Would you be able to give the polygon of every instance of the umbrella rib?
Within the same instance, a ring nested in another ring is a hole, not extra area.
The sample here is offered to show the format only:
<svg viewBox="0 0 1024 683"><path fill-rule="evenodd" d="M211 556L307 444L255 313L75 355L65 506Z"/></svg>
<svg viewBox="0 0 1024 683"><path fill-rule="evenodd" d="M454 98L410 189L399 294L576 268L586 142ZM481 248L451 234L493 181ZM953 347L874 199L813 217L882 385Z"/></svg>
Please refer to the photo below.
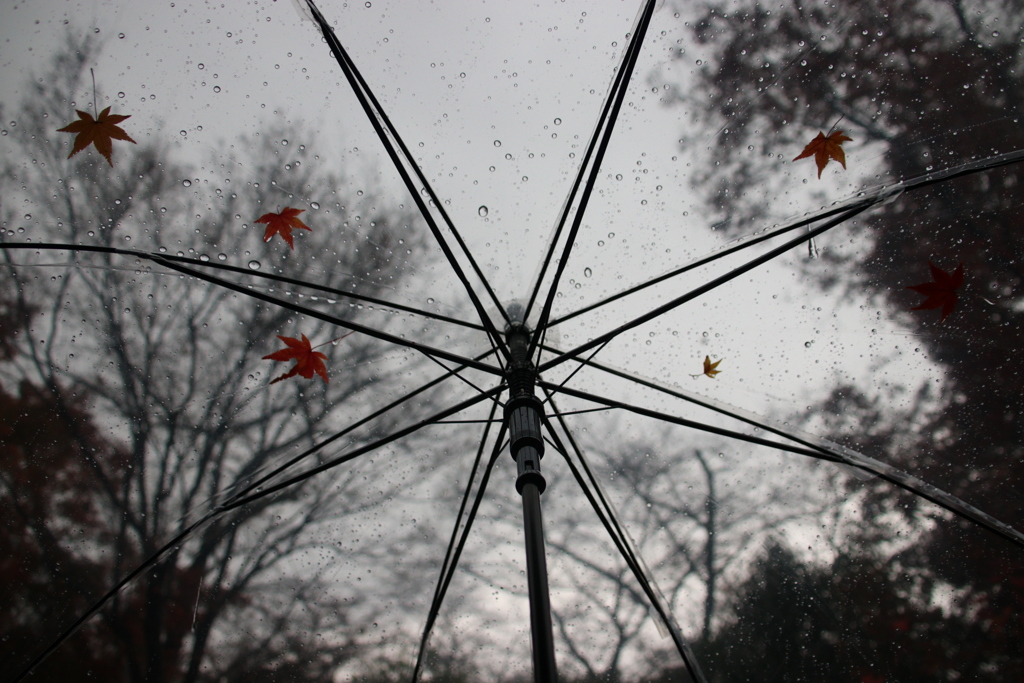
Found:
<svg viewBox="0 0 1024 683"><path fill-rule="evenodd" d="M484 471L478 490L461 535L458 533L473 484L483 453L490 430L490 421L494 419L498 403L494 402L491 409L489 420L484 429L467 485L462 499L439 575L421 639L411 681L415 683L420 677L429 637L450 583L484 494L494 465L501 452L507 428L506 424L502 421L491 456Z"/></svg>
<svg viewBox="0 0 1024 683"><path fill-rule="evenodd" d="M555 449L562 455L575 479L634 576L671 635L674 643L690 675L699 683L708 683L689 644L684 640L675 621L653 587L653 580L648 578L640 561L626 541L624 533L612 509L595 483L595 488L602 502L607 508L607 518L587 482L572 461L550 423L545 418L545 423L554 440ZM593 480L593 476L567 426L560 417L560 423L581 462Z"/></svg>
<svg viewBox="0 0 1024 683"><path fill-rule="evenodd" d="M810 217L803 218L771 231L755 236L738 244L713 253L690 262L678 268L576 310L548 323L549 328L555 326L598 308L682 274L781 235L822 219L839 213L848 207L833 208ZM857 203L857 205L869 205L873 202L869 200Z"/></svg>
<svg viewBox="0 0 1024 683"><path fill-rule="evenodd" d="M453 370L432 355L426 354L429 359L438 365L443 369L447 371L448 375L454 375L461 381L480 393L484 393L485 391L475 384L461 375L456 371ZM497 349L491 348L493 349L486 354L489 355L497 351Z"/></svg>
<svg viewBox="0 0 1024 683"><path fill-rule="evenodd" d="M584 179L591 158L598 144L601 133L605 128L609 113L620 90L625 90L624 79L628 87L627 65L638 41L639 31L634 31L633 38L627 46L601 111L596 125L567 198L563 204L557 225L525 309L522 319L526 320L531 312L545 275L555 251L560 236L572 207L573 201ZM636 28L648 8L644 6L638 19Z"/></svg>
<svg viewBox="0 0 1024 683"><path fill-rule="evenodd" d="M990 515L957 497L918 478L882 462L846 448L823 444L815 444L804 438L791 434L767 424L756 421L683 395L678 397L698 404L809 447L799 448L724 429L706 425L674 416L608 399L567 387L561 387L539 380L539 385L573 396L612 407L624 409L637 414L748 442L757 445L762 445L784 451L845 465L867 472L911 493L915 494L1024 548L1024 533ZM674 395L671 390L623 374L623 376L645 386Z"/></svg>
<svg viewBox="0 0 1024 683"><path fill-rule="evenodd" d="M585 185L559 260L531 341L530 356L534 352L542 330L546 328L560 279L565 269L592 193L626 93L628 89L630 78L637 61L655 5L655 0L647 0L643 13L631 41L624 64L620 71L619 87L615 93L589 175ZM554 242L545 262L550 260ZM537 287L541 284L538 278Z"/></svg>
<svg viewBox="0 0 1024 683"><path fill-rule="evenodd" d="M324 37L374 129L449 263L465 288L484 326L504 355L508 356L508 352L497 329L484 307L422 198L401 158L388 138L389 133L406 157L408 163L414 170L419 180L436 206L502 315L508 320L508 316L458 232L444 210L442 204L427 181L385 112L328 23L312 0L306 0ZM381 122L388 127L386 133Z"/></svg>
<svg viewBox="0 0 1024 683"><path fill-rule="evenodd" d="M34 243L18 242L16 243L0 243L0 248L19 249L83 251L114 254L150 260L155 256L162 259L202 267L206 267L293 285L394 309L480 331L486 331L482 325L405 305L392 302L367 295L311 283L297 279L270 273L259 272L237 266L166 254L159 254L108 247L54 243Z"/></svg>
<svg viewBox="0 0 1024 683"><path fill-rule="evenodd" d="M440 591L441 584L448 568L457 539L462 520L483 454L492 423L503 421L494 419L499 406L498 401L493 401L488 418L484 423L484 427L478 449L471 470L466 489L461 500L455 523L441 568L434 594L433 600L436 601ZM503 439L499 438L498 443Z"/></svg>
<svg viewBox="0 0 1024 683"><path fill-rule="evenodd" d="M578 357L573 357L580 365L574 370L564 379L559 383L558 387L560 388L564 386L598 354L609 342L606 341L591 352L589 356L581 361ZM542 344L539 348L546 350L550 348ZM545 402L550 401L551 399L550 393Z"/></svg>
<svg viewBox="0 0 1024 683"><path fill-rule="evenodd" d="M570 358L609 341L624 332L643 324L742 275L788 251L793 247L810 239L861 213L875 204L878 200L862 205L856 205L838 216L779 246L680 296L626 323L611 331L598 336L542 364L537 371L542 372L558 365Z"/></svg>
<svg viewBox="0 0 1024 683"><path fill-rule="evenodd" d="M416 350L428 356L433 355L475 369L497 375L502 375L500 370L489 365L411 340L399 337L355 323L343 320L332 315L273 297L237 284L167 260L159 256L149 255L150 259L166 267L256 299L277 305L291 311L311 317L391 343Z"/></svg>
<svg viewBox="0 0 1024 683"><path fill-rule="evenodd" d="M504 385L499 385L486 393L470 398L400 430L331 460L319 466L285 481L247 496L237 496L215 508L180 532L153 553L96 601L73 623L55 639L21 671L11 683L19 683L105 605L112 598L137 577L165 557L169 551L178 547L194 530L225 513L276 492L397 440L433 424L447 416L461 411L504 390Z"/></svg>
<svg viewBox="0 0 1024 683"><path fill-rule="evenodd" d="M378 440L366 446L358 448L350 453L340 456L260 491L255 491L247 496L235 498L224 503L218 509L226 511L237 508L286 488L339 465L358 456L411 434L424 427L432 425L448 416L466 409L483 400L496 396L505 389L505 384L500 384L485 392L481 393Z"/></svg>
<svg viewBox="0 0 1024 683"><path fill-rule="evenodd" d="M245 495L259 487L263 484L324 447L420 394L430 389L463 370L466 366L461 366L453 370L449 370L444 374L409 392L379 409L355 422L322 442L314 445L247 485L244 489L232 495L234 497ZM494 349L478 356L475 360L479 360L493 353Z"/></svg>
<svg viewBox="0 0 1024 683"><path fill-rule="evenodd" d="M576 410L562 412L556 411L549 414L553 416L565 416L583 414L595 412L603 412L613 409L609 407L598 407L600 408L595 408Z"/></svg>
<svg viewBox="0 0 1024 683"><path fill-rule="evenodd" d="M888 201L898 193L912 191L957 178L1024 161L1024 150L1019 150L918 177L891 186L876 188L865 192L870 196L853 204L846 203L793 221L759 235L753 235L739 244L721 250L589 305L547 323L548 327L558 325L578 316L704 265L770 239L857 206L867 206Z"/></svg>
<svg viewBox="0 0 1024 683"><path fill-rule="evenodd" d="M695 421L611 399L568 387L562 387L539 379L537 384L543 388L610 407L622 409L640 415L714 434L772 448L783 451L839 463L840 458L834 454L812 449L793 446L730 430L700 423Z"/></svg>

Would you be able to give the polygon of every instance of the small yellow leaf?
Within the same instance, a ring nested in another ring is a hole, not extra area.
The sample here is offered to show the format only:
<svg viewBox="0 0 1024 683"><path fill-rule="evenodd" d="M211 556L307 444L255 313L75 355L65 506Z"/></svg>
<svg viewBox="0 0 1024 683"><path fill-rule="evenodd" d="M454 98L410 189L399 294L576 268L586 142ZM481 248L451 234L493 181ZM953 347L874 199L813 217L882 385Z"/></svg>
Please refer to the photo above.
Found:
<svg viewBox="0 0 1024 683"><path fill-rule="evenodd" d="M716 369L723 359L720 359L712 363L709 356L706 356L703 365L703 374L713 379L720 371Z"/></svg>

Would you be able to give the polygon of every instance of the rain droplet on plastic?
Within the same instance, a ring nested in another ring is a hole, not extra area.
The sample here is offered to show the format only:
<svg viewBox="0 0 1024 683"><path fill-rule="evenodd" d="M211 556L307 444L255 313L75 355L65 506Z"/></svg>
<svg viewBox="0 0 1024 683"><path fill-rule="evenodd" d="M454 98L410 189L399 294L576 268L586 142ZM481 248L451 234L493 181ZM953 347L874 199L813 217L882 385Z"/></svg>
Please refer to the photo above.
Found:
<svg viewBox="0 0 1024 683"><path fill-rule="evenodd" d="M489 211L487 206L483 205L482 205L478 208L478 212L479 216L483 217L487 216Z"/></svg>

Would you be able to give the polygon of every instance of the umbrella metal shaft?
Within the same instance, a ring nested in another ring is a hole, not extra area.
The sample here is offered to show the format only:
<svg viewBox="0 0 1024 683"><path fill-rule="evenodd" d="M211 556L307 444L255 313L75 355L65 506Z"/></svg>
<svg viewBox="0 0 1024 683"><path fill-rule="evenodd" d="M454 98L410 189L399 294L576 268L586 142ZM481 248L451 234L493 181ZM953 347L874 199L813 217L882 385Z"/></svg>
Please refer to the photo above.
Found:
<svg viewBox="0 0 1024 683"><path fill-rule="evenodd" d="M538 683L552 683L557 680L550 606L542 517L540 502L540 491L535 483L530 482L523 485L522 493L527 570L531 616L531 630L533 650L534 678Z"/></svg>

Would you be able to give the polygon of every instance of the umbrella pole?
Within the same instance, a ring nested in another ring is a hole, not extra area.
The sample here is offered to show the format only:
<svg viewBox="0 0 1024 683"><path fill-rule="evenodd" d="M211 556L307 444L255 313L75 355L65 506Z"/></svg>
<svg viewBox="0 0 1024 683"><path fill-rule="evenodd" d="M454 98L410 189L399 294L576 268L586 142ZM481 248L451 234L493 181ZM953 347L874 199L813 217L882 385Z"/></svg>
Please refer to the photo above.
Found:
<svg viewBox="0 0 1024 683"><path fill-rule="evenodd" d="M533 649L534 679L539 683L552 683L557 681L546 562L540 500L540 489L532 482L524 485L521 492L523 504L525 539L531 620L531 629Z"/></svg>
<svg viewBox="0 0 1024 683"><path fill-rule="evenodd" d="M544 451L544 443L541 431L543 404L534 394L536 370L530 360L528 349L530 337L529 331L523 323L518 321L510 324L506 330L510 356L507 372L510 396L503 411L510 437L510 451L517 464L516 488L522 497L533 653L534 679L537 683L555 683L557 679L540 497L547 484L540 470L540 461Z"/></svg>

